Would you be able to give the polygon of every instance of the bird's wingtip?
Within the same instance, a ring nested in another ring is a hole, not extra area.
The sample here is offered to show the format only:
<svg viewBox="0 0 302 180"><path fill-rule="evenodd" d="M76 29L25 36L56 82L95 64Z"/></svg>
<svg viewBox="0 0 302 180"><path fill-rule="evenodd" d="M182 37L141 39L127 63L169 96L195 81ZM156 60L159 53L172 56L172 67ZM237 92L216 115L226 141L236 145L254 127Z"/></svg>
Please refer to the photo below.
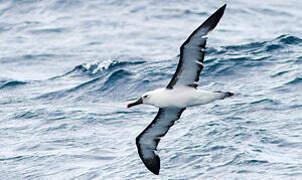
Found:
<svg viewBox="0 0 302 180"><path fill-rule="evenodd" d="M220 7L217 11L224 11L226 9L227 5L228 4L224 4L224 5Z"/></svg>
<svg viewBox="0 0 302 180"><path fill-rule="evenodd" d="M154 155L156 156L153 158L143 160L143 161L147 168L148 169L154 174L157 175L159 175L160 167L160 159L158 155Z"/></svg>
<svg viewBox="0 0 302 180"><path fill-rule="evenodd" d="M146 168L154 174L157 175L159 175L160 167L160 159L156 151L151 149L146 149L143 147L142 146L140 142L141 135L140 135L136 137L136 143L138 150L139 156L141 159ZM147 156L146 158L144 155L145 153Z"/></svg>
<svg viewBox="0 0 302 180"><path fill-rule="evenodd" d="M218 12L222 12L220 11L224 12L225 8L226 10L227 4L224 4L224 5L220 7L220 8L215 11ZM214 12L214 14L215 14L215 13Z"/></svg>
<svg viewBox="0 0 302 180"><path fill-rule="evenodd" d="M214 12L200 27L201 29L203 28L207 30L205 33L206 34L214 29L220 20L224 13L225 9L227 5L228 4L224 4L224 5Z"/></svg>
<svg viewBox="0 0 302 180"><path fill-rule="evenodd" d="M226 9L227 5L228 4L224 4L220 9L222 9L224 11Z"/></svg>
<svg viewBox="0 0 302 180"><path fill-rule="evenodd" d="M148 158L144 158L141 153L140 156L146 168L154 174L157 175L159 175L160 167L160 159L158 155L154 153L153 152L153 157Z"/></svg>

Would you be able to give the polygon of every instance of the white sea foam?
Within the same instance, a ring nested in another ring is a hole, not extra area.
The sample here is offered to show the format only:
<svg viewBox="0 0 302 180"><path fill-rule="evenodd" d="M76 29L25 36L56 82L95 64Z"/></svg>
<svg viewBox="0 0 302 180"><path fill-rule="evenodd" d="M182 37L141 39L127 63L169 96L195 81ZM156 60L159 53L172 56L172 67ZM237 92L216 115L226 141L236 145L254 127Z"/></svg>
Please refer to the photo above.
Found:
<svg viewBox="0 0 302 180"><path fill-rule="evenodd" d="M100 72L104 72L102 71L109 69L109 67L119 63L118 61L114 60L109 59L111 60L106 60L102 62L85 63L81 65L83 66L81 67L86 68L84 69L88 71L92 74L96 74Z"/></svg>

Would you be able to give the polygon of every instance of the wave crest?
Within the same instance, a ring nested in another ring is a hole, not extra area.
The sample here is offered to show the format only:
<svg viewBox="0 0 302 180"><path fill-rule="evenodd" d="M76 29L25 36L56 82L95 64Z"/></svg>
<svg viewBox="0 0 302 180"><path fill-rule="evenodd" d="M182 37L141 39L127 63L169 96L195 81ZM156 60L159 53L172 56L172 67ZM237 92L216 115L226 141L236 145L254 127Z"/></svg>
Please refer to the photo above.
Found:
<svg viewBox="0 0 302 180"><path fill-rule="evenodd" d="M137 65L145 63L145 61L123 62L122 62L115 60L105 60L107 61L88 63L84 63L76 66L70 71L62 75L50 78L50 80L52 80L68 76L83 76L81 75L95 76L99 75L105 72L109 72L114 70L128 66Z"/></svg>
<svg viewBox="0 0 302 180"><path fill-rule="evenodd" d="M287 46L292 45L298 45L302 43L302 39L298 38L298 37L286 34L278 36L278 37L268 41L256 42L249 43L241 45L229 46L222 47L222 53L219 53L219 51L211 50L210 53L221 54L230 52L228 53L239 52L237 51L248 53L255 54L271 52L277 50L281 50L286 48Z"/></svg>
<svg viewBox="0 0 302 180"><path fill-rule="evenodd" d="M77 71L79 70L83 72L87 72L92 75L95 74L97 74L104 71L114 67L115 66L119 64L120 64L120 62L113 60L114 61L108 60L107 61L99 62L90 63L86 63L76 66L73 70L73 71Z"/></svg>
<svg viewBox="0 0 302 180"><path fill-rule="evenodd" d="M14 88L14 87L26 84L28 83L23 81L11 80L13 81L5 81L1 86L0 84L0 89L9 88Z"/></svg>

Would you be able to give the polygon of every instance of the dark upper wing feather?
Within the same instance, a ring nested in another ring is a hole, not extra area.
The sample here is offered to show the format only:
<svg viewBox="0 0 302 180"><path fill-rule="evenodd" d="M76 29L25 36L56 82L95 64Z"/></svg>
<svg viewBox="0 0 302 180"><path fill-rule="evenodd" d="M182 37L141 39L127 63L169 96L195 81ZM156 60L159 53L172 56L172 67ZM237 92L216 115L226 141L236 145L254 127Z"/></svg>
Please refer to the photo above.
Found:
<svg viewBox="0 0 302 180"><path fill-rule="evenodd" d="M213 14L201 25L195 30L193 32L182 45L180 48L180 59L175 73L172 78L167 87L169 89L173 89L174 86L190 86L197 87L197 83L199 79L199 75L203 68L203 64L205 53L205 48L207 39L206 35L215 28L219 21L223 15L226 5L225 5L220 8Z"/></svg>
<svg viewBox="0 0 302 180"><path fill-rule="evenodd" d="M168 131L171 126L173 126L174 122L179 119L182 113L185 109L186 108L160 108L156 116L152 122L147 127L136 139L136 143L138 150L139 155L141 159L145 165L149 170L155 174L159 174L160 166L160 159L156 152L158 143L159 143L161 137L163 137Z"/></svg>

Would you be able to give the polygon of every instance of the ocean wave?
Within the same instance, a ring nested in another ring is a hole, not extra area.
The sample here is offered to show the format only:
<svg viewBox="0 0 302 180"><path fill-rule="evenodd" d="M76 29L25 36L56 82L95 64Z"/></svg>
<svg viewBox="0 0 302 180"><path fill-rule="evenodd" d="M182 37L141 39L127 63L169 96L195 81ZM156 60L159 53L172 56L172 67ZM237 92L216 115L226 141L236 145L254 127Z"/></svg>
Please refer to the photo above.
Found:
<svg viewBox="0 0 302 180"><path fill-rule="evenodd" d="M132 61L134 62L128 61L109 60L105 60L107 61L88 63L84 63L76 66L70 71L62 75L56 76L49 79L52 80L63 77L70 76L80 76L84 75L93 76L97 76L105 72L110 72L117 69L129 66L133 66L138 65L145 63L145 61Z"/></svg>
<svg viewBox="0 0 302 180"><path fill-rule="evenodd" d="M284 84L287 85L299 85L297 84L301 85L302 81L302 77L295 77L295 78L291 80Z"/></svg>
<svg viewBox="0 0 302 180"><path fill-rule="evenodd" d="M114 72L113 72L105 82L101 89L100 89L101 91L109 89L113 87L117 87L115 86L120 84L116 84L117 82L117 81L121 80L125 81L125 77L126 79L127 77L132 75L132 73L128 71L122 69Z"/></svg>
<svg viewBox="0 0 302 180"><path fill-rule="evenodd" d="M298 37L290 35L281 35L271 40L258 42L253 42L245 44L239 45L223 46L219 48L213 48L211 47L207 49L207 54L205 62L206 65L204 71L203 76L213 76L213 73L216 77L221 75L222 76L233 75L242 73L246 73L245 69L249 69L249 73L252 68L270 66L281 62L284 63L285 61L289 62L298 63L302 58L300 57L290 57L286 56L289 50L293 48L294 49L302 45L302 40ZM287 72L276 72L270 77L277 77Z"/></svg>
<svg viewBox="0 0 302 180"><path fill-rule="evenodd" d="M254 159L252 160L245 160L241 162L238 163L238 165L253 165L266 164L270 162L266 160L258 160Z"/></svg>
<svg viewBox="0 0 302 180"><path fill-rule="evenodd" d="M231 51L247 51L256 50L260 48L264 47L267 42L268 41L263 41L265 42L254 42L246 44L240 45L235 45L227 46L223 47L224 51L222 52Z"/></svg>
<svg viewBox="0 0 302 180"><path fill-rule="evenodd" d="M274 105L278 105L281 103L276 100L267 98L264 98L262 99L251 102L251 104L261 104L266 105L267 104Z"/></svg>
<svg viewBox="0 0 302 180"><path fill-rule="evenodd" d="M51 100L58 99L65 96L63 95L67 93L65 93L64 94L65 90L60 90L58 91L57 91L46 93L32 99L38 100L36 99L42 99Z"/></svg>
<svg viewBox="0 0 302 180"><path fill-rule="evenodd" d="M288 80L282 84L274 88L273 89L280 92L288 92L300 90L302 85L302 77L295 77L293 78L292 78Z"/></svg>
<svg viewBox="0 0 302 180"><path fill-rule="evenodd" d="M70 30L67 28L45 28L43 29L38 29L30 30L29 32L33 34L47 34L52 33L50 34L56 33L60 33L67 32Z"/></svg>
<svg viewBox="0 0 302 180"><path fill-rule="evenodd" d="M119 69L108 74L109 75L95 77L74 87L67 89L52 92L41 95L40 96L35 98L36 99L44 99L51 100L62 99L77 100L77 101L82 99L81 97L87 96L104 98L109 97L113 94L120 93L121 98L123 94L116 90L121 90L122 88L123 87L127 89L127 82L129 82L132 80L128 77L132 75L132 73L128 71L123 69ZM92 98L88 98L85 100L90 99L94 99ZM105 93L107 95L104 97Z"/></svg>
<svg viewBox="0 0 302 180"><path fill-rule="evenodd" d="M291 35L285 34L277 37L271 40L258 42L253 42L241 45L224 46L220 51L211 49L209 52L210 54L213 53L218 54L240 52L250 53L255 54L271 52L284 49L288 46L291 45L299 45L302 43L302 39L298 37Z"/></svg>
<svg viewBox="0 0 302 180"><path fill-rule="evenodd" d="M91 63L85 63L77 66L71 71L77 71L86 72L91 75L96 74L97 74L106 70L108 70L117 66L121 65L123 64L119 62L114 60L107 60L107 61Z"/></svg>
<svg viewBox="0 0 302 180"><path fill-rule="evenodd" d="M270 76L271 77L273 78L281 76L290 72L290 70L282 70L284 71L280 71L275 73Z"/></svg>
<svg viewBox="0 0 302 180"><path fill-rule="evenodd" d="M115 93L120 91L117 91L123 89L121 88L127 86L127 82L131 82L131 78L128 77L132 75L132 73L131 72L123 69L119 69L119 70L114 71L107 76L105 77L98 77L86 82L79 85L66 91L67 92L69 93L79 91L84 91L84 93L89 93L93 95L97 93L100 97L101 96L105 94L109 97L111 93Z"/></svg>
<svg viewBox="0 0 302 180"><path fill-rule="evenodd" d="M12 81L8 81L4 82L1 86L0 84L0 89L12 88L16 88L15 87L27 84L27 82L14 80L10 80Z"/></svg>
<svg viewBox="0 0 302 180"><path fill-rule="evenodd" d="M48 80L54 81L60 78L73 78L77 77L85 81L71 88L46 93L39 96L33 99L45 99L49 100L62 99L78 100L85 96L93 96L103 98L109 97L112 98L116 98L118 93L120 97L125 97L125 91L119 91L123 89L128 89L130 91L135 91L136 84L141 84L141 82L135 83L134 79L131 77L135 71L139 68L143 68L144 61L138 58L124 57L118 57L121 59L127 58L127 61L109 60L101 62L85 63L76 66L70 71L62 75L53 77ZM144 79L142 83L145 83Z"/></svg>
<svg viewBox="0 0 302 180"><path fill-rule="evenodd" d="M283 44L287 44L291 45L300 44L302 43L302 39L298 37L286 34L284 35L282 35L276 38L276 40L277 40Z"/></svg>
<svg viewBox="0 0 302 180"><path fill-rule="evenodd" d="M55 91L43 94L39 96L34 98L35 99L45 99L49 100L66 99L74 99L74 98L82 96L86 89L91 89L91 85L92 86L100 81L103 78L98 77L80 84L74 87L66 89Z"/></svg>
<svg viewBox="0 0 302 180"><path fill-rule="evenodd" d="M38 59L49 58L53 58L57 56L58 55L52 54L28 54L24 55L20 58L28 60L29 59Z"/></svg>

